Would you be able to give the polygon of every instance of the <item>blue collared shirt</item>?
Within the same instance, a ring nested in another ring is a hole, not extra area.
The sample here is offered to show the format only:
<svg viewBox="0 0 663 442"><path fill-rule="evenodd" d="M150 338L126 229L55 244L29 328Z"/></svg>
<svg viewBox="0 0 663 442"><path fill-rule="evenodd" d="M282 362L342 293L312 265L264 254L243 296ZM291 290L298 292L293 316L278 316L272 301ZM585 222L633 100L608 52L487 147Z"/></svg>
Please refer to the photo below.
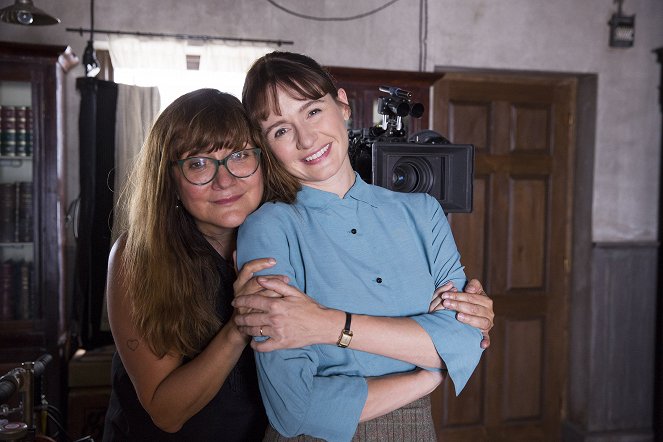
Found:
<svg viewBox="0 0 663 442"><path fill-rule="evenodd" d="M284 274L290 278L290 283L325 306L353 313L381 316L412 318L429 334L453 381L457 394L462 390L481 357L481 331L456 321L454 312L443 310L430 314L428 310L434 289L451 280L458 289L465 287L466 279L447 219L438 201L428 194L398 193L367 184L356 174L356 182L344 197L303 186L294 204L267 203L247 218L239 230L237 253L238 267L255 258L274 257L278 264L260 274ZM367 397L366 377L411 371L415 366L405 362L349 348L343 349L333 345L313 345L302 348L256 353L259 383L268 417L276 430L286 436L305 434L333 441L346 441L352 439Z"/></svg>

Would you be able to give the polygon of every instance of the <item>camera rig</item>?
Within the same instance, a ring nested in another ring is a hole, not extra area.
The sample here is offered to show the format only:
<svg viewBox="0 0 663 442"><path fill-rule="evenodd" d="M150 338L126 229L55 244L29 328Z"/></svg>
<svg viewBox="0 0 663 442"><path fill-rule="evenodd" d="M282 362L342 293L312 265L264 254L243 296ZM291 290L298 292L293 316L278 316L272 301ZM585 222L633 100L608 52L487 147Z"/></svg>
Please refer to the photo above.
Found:
<svg viewBox="0 0 663 442"><path fill-rule="evenodd" d="M445 212L472 212L472 191L474 146L470 144L453 144L446 138L433 130L424 130L408 136L404 121L404 117L421 118L424 112L424 106L412 100L412 92L396 87L380 86L379 91L389 94L378 98L377 108L382 117L381 125L366 128L349 130L349 154L352 167L367 182L399 192L426 192L438 199Z"/></svg>

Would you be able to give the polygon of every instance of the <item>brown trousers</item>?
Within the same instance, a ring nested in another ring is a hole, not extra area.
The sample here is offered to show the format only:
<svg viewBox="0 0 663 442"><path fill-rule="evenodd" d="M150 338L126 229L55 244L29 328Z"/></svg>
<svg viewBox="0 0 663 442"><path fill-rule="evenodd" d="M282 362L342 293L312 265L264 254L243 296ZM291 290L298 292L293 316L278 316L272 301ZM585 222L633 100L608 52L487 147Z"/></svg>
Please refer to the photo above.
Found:
<svg viewBox="0 0 663 442"><path fill-rule="evenodd" d="M359 423L352 442L437 442L431 411L430 396L425 396L420 399L392 412L369 421ZM324 442L323 439L302 435L291 438L283 437L270 425L266 432L263 442Z"/></svg>

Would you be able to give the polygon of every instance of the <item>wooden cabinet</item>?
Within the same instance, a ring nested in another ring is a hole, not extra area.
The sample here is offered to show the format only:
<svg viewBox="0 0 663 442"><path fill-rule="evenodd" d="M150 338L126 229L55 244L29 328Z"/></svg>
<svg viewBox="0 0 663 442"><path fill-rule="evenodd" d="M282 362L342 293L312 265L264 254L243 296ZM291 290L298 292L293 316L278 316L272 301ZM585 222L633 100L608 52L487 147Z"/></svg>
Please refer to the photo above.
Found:
<svg viewBox="0 0 663 442"><path fill-rule="evenodd" d="M397 71L336 67L327 67L339 87L345 89L352 110L352 114L348 129L359 129L374 126L381 122L381 116L377 110L377 101L379 97L389 95L379 90L380 86L395 87L406 90L412 93L412 103L421 103L424 107L424 114L418 119L409 117L405 118L409 134L430 128L430 102L431 86L443 77L443 73Z"/></svg>
<svg viewBox="0 0 663 442"><path fill-rule="evenodd" d="M46 352L54 358L46 368L43 385L48 402L61 408L64 349L66 341L66 304L62 288L63 199L58 168L62 166L61 143L61 117L62 69L57 62L65 47L0 42L0 103L1 108L0 157L0 262L2 269L0 276L0 369L2 374L26 361L33 361Z"/></svg>

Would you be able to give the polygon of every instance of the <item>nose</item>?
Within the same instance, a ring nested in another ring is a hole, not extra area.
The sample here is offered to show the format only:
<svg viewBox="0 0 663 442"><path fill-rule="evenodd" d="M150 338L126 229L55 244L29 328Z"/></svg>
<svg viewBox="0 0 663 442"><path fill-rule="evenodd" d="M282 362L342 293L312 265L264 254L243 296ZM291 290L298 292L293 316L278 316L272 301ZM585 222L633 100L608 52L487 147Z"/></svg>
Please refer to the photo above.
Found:
<svg viewBox="0 0 663 442"><path fill-rule="evenodd" d="M297 128L297 148L301 150L309 149L315 146L315 142L317 138L317 134L314 128L310 127L306 125L302 125Z"/></svg>
<svg viewBox="0 0 663 442"><path fill-rule="evenodd" d="M219 165L216 177L212 181L212 185L219 188L225 188L230 186L234 183L236 179L223 165Z"/></svg>

